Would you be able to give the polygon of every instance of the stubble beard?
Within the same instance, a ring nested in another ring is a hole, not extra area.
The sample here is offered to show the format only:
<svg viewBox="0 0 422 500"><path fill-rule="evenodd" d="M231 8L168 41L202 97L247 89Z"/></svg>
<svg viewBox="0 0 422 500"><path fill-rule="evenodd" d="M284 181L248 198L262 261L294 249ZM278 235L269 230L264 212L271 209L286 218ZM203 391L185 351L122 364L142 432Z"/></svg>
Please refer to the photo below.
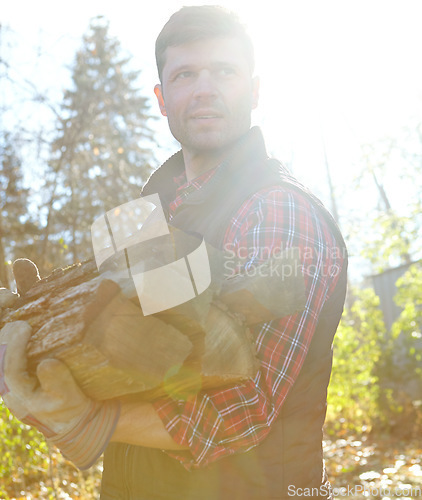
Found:
<svg viewBox="0 0 422 500"><path fill-rule="evenodd" d="M206 122L203 127L193 126L189 126L189 121L186 126L175 126L169 123L170 129L174 137L179 141L183 148L197 154L204 154L209 155L216 154L227 149L249 130L251 123L250 114L237 120L233 123L225 123L220 127L207 129Z"/></svg>

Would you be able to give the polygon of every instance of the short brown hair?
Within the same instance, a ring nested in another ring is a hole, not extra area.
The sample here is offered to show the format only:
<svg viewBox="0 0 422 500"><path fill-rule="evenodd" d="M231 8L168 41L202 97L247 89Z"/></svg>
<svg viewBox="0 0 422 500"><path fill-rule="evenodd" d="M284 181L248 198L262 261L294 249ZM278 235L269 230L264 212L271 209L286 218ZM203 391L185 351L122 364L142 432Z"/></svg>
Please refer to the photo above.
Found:
<svg viewBox="0 0 422 500"><path fill-rule="evenodd" d="M171 16L169 20L165 25L157 38L155 46L155 52L157 68L160 80L162 79L162 72L165 62L165 55L166 49L170 46L176 46L195 41L219 37L235 37L239 39L244 43L245 51L252 73L254 69L254 54L253 45L244 25L240 21L237 15L233 12L219 6L203 5L201 6L191 6L182 8Z"/></svg>

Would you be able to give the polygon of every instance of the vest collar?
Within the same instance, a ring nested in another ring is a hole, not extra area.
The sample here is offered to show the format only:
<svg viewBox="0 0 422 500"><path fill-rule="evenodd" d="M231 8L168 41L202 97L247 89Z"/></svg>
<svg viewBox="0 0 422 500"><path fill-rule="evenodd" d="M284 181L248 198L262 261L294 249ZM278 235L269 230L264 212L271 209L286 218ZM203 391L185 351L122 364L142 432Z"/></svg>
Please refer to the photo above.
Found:
<svg viewBox="0 0 422 500"><path fill-rule="evenodd" d="M258 165L268 157L263 136L260 127L252 127L246 134L239 139L233 154L226 159L217 170L214 176L209 182L214 181L210 184L218 183L224 177L228 175L233 175L239 168L241 171L245 164L251 164ZM142 191L143 196L150 194L158 193L163 204L167 206L174 199L176 192L176 187L173 181L174 177L180 176L184 170L183 152L179 150L158 168L149 178Z"/></svg>

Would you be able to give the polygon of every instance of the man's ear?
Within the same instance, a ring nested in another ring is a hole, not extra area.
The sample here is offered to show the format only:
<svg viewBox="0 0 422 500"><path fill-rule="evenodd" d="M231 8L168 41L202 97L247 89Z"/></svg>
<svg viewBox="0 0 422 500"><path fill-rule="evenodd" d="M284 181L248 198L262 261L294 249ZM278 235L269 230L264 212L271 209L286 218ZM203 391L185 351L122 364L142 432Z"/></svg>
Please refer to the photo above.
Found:
<svg viewBox="0 0 422 500"><path fill-rule="evenodd" d="M260 81L258 76L254 76L252 80L252 109L256 109L258 105L259 97L259 93Z"/></svg>
<svg viewBox="0 0 422 500"><path fill-rule="evenodd" d="M156 84L154 88L154 92L157 98L159 106L161 113L163 116L167 116L164 100L162 92L162 87L160 84Z"/></svg>

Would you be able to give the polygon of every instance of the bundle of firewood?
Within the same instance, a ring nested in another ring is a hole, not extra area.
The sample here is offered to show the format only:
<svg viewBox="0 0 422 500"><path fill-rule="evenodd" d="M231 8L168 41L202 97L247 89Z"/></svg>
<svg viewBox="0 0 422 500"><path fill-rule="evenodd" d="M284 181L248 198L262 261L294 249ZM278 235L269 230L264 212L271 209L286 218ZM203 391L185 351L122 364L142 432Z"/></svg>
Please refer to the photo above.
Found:
<svg viewBox="0 0 422 500"><path fill-rule="evenodd" d="M258 368L254 345L249 329L253 325L289 314L303 307L304 297L303 277L297 275L269 277L267 273L257 271L253 277L241 276L227 282L223 289L198 305L199 300L154 314L145 316L136 298L123 293L119 284L99 273L94 260L54 271L50 276L38 281L21 295L12 308L5 310L0 320L0 327L9 322L20 320L29 321L34 331L28 346L28 370L35 373L37 364L43 359L53 357L61 360L68 366L76 380L87 395L98 400L120 397L136 397L150 400L166 395L179 398L187 398L202 390L240 382L254 376ZM290 251L284 255L284 263L298 267L298 252Z"/></svg>

